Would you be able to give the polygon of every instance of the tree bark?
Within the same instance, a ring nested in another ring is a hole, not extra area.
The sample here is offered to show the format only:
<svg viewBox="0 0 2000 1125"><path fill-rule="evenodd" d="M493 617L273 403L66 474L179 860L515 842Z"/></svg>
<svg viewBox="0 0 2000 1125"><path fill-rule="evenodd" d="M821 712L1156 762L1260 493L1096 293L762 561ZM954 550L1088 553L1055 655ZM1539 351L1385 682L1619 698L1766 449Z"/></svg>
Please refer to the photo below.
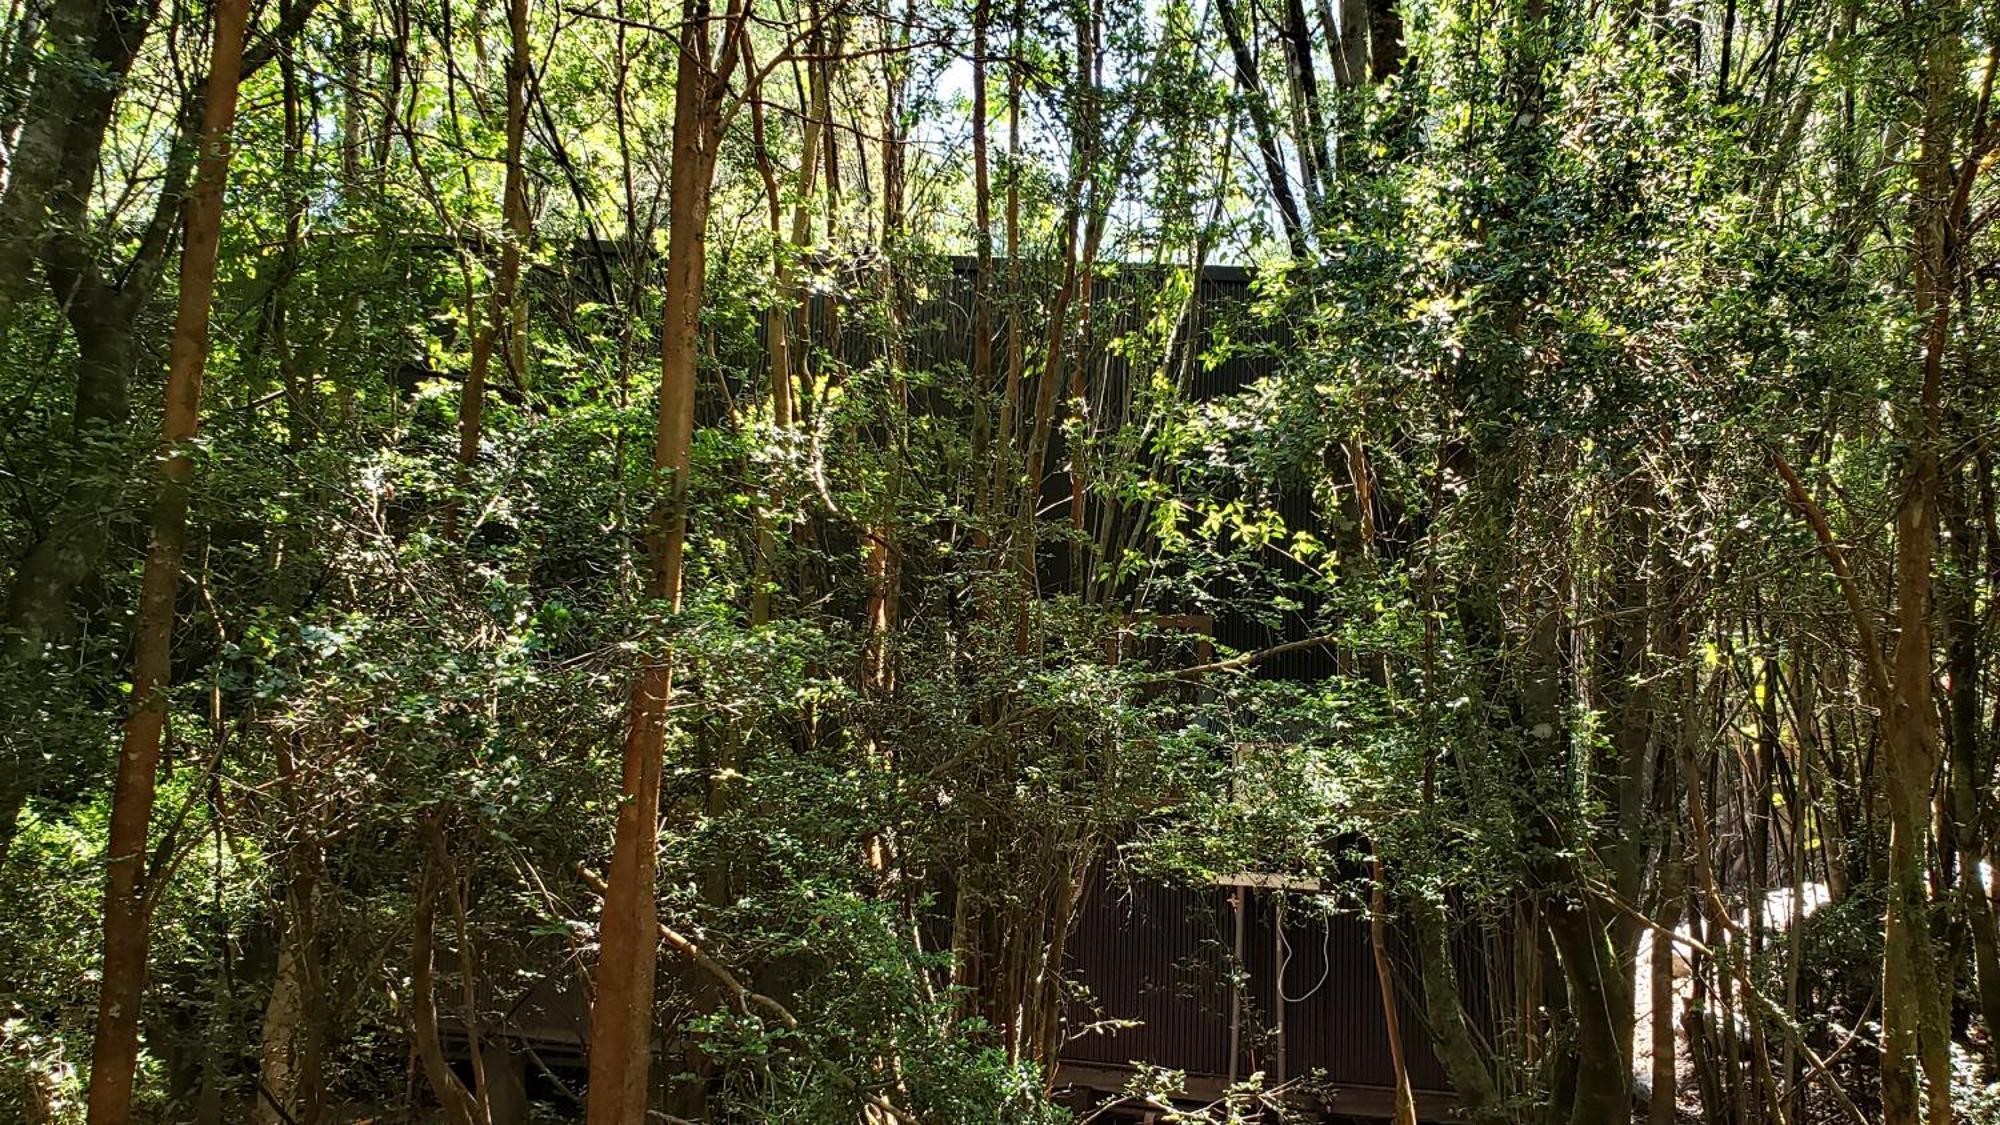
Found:
<svg viewBox="0 0 2000 1125"><path fill-rule="evenodd" d="M655 508L648 540L650 564L646 595L672 614L681 605L698 346L698 318L704 292L706 227L722 118L722 99L737 61L750 0L731 0L722 27L719 61L711 58L707 0L685 0L676 76L672 166L669 184L669 243L662 332L662 370L654 465L667 492ZM655 880L666 710L672 688L671 657L654 658L635 680L627 704L620 802L603 910L597 992L592 1008L587 1117L590 1125L642 1125L646 1118L658 928Z"/></svg>
<svg viewBox="0 0 2000 1125"><path fill-rule="evenodd" d="M237 103L249 0L218 0L196 176L186 209L179 298L167 377L162 472L154 511L152 541L144 569L136 640L132 695L133 712L126 724L114 791L107 856L109 871L105 905L103 970L93 1047L87 1116L92 1125L121 1125L129 1119L137 1057L139 1016L144 990L152 892L145 866L157 768L167 719L170 658L193 463L187 447L197 433L230 148Z"/></svg>
<svg viewBox="0 0 2000 1125"><path fill-rule="evenodd" d="M1010 396L1003 399L990 435L987 429L985 399L993 384L994 318L992 296L993 251L989 141L989 106L987 92L987 61L991 6L989 0L976 0L972 15L971 38L972 61L971 152L973 188L973 228L974 254L970 369L975 405L972 454L976 465L991 459L993 469L990 478L981 477L982 496L976 501L976 513L983 521L974 531L982 541L992 530L983 523L1002 507L1011 456L1014 402ZM1010 260L1010 270L1019 265ZM1010 180L1017 170L1009 169Z"/></svg>
<svg viewBox="0 0 2000 1125"><path fill-rule="evenodd" d="M150 294L151 265L143 260L122 288L99 283L78 229L83 220L119 88L135 60L153 16L152 4L97 5L89 0L64 0L53 13L50 30L51 56L39 69L6 197L0 204L0 334L12 324L14 304L28 293L37 260L48 254L50 284L79 341L71 438L93 466L105 461L104 449L120 438L129 412L128 385L135 347L130 323L138 304ZM59 508L48 530L20 560L9 590L3 656L18 667L40 660L50 645L65 635L70 593L101 555L106 527L103 509L116 493L86 468Z"/></svg>
<svg viewBox="0 0 2000 1125"><path fill-rule="evenodd" d="M1368 0L1370 11L1370 57L1371 75L1376 82L1381 82L1400 73L1403 67L1405 55L1402 20L1396 0Z"/></svg>
<svg viewBox="0 0 2000 1125"><path fill-rule="evenodd" d="M452 1070L444 1054L435 995L434 970L435 914L444 876L438 858L444 849L437 847L423 862L413 913L410 1012L414 1045L419 1062L449 1125L479 1125L480 1102ZM429 852L437 829L434 821L427 821L420 834L419 847Z"/></svg>
<svg viewBox="0 0 2000 1125"><path fill-rule="evenodd" d="M1231 50L1235 82L1242 95L1287 241L1294 258L1305 258L1308 246L1303 222L1277 142L1276 128L1250 47L1248 30L1242 25L1242 13L1233 6L1235 0L1219 0L1218 12Z"/></svg>
<svg viewBox="0 0 2000 1125"><path fill-rule="evenodd" d="M772 291L764 315L772 429L781 440L788 439L794 429L796 372L792 337L795 318L800 318L801 306L791 258L805 251L811 242L811 200L818 178L822 140L829 127L831 63L816 59L808 67L808 101L802 127L795 197L787 230L782 221L781 194L763 134L762 107L753 103L752 112L757 124L757 162L766 186L773 265ZM781 487L772 487L769 501L755 510L755 554L751 589L750 622L754 627L771 621L777 575L778 538L772 520L786 505ZM813 36L814 54L823 54L825 45Z"/></svg>
<svg viewBox="0 0 2000 1125"><path fill-rule="evenodd" d="M259 1078L254 1119L261 1125L276 1125L303 1120L297 1108L299 1096L313 1094L316 1081L306 1074L306 1039L315 1033L309 1011L311 988L306 961L310 954L311 938L303 932L297 916L287 923L281 942L272 990L262 1017Z"/></svg>
<svg viewBox="0 0 2000 1125"><path fill-rule="evenodd" d="M1503 1125L1508 1121L1492 1071L1478 1046L1464 1012L1456 965L1451 954L1449 925L1441 902L1420 890L1406 896L1421 973L1426 1015L1436 1055L1460 1100L1466 1119L1477 1125Z"/></svg>
<svg viewBox="0 0 2000 1125"><path fill-rule="evenodd" d="M528 0L508 0L510 52L506 78L507 104L504 162L503 210L507 231L501 243L500 261L484 325L467 325L473 336L470 364L460 395L458 458L458 487L461 494L471 487L481 439L484 402L494 351L500 348L516 388L526 389L526 338L524 310L518 293L523 250L532 235L523 163L523 155L528 103L529 39ZM455 537L462 495L446 506L446 537Z"/></svg>
<svg viewBox="0 0 2000 1125"><path fill-rule="evenodd" d="M1370 17L1368 0L1338 0L1338 21L1330 51L1336 86L1343 90L1355 89L1369 80L1369 31Z"/></svg>
<svg viewBox="0 0 2000 1125"><path fill-rule="evenodd" d="M1372 858L1372 883L1369 918L1371 952L1389 1044L1394 1091L1394 1125L1416 1125L1416 1112L1402 1037L1397 1002L1398 993L1388 947L1388 911L1383 865L1378 855Z"/></svg>
<svg viewBox="0 0 2000 1125"><path fill-rule="evenodd" d="M1670 853L1662 861L1659 921L1665 931L1651 934L1650 961L1651 1047L1652 1051L1651 1088L1648 1109L1648 1125L1674 1125L1677 1111L1677 1052L1675 1009L1676 992L1673 979L1675 953L1668 935L1674 931L1679 919L1684 896L1682 868L1677 856Z"/></svg>
<svg viewBox="0 0 2000 1125"><path fill-rule="evenodd" d="M1883 728L1883 777L1890 823L1883 972L1882 1093L1886 1125L1951 1125L1949 1040L1928 919L1927 842L1940 749L1932 687L1931 574L1936 537L1943 379L1954 289L1952 234L1954 102L1962 78L1956 22L1941 11L1917 61L1923 104L1913 209L1915 309L1920 323L1921 370L1919 395L1899 420L1906 446L1901 493L1894 517L1897 635L1890 667L1888 698L1880 700ZM1919 1069L1929 1090L1928 1112L1920 1112Z"/></svg>
<svg viewBox="0 0 2000 1125"><path fill-rule="evenodd" d="M1576 1080L1568 1119L1571 1125L1600 1125L1604 1122L1627 1120L1631 1113L1631 1074L1629 1048L1631 987L1621 968L1608 928L1587 901L1558 901L1550 904L1546 923L1561 958L1575 1034ZM1579 877L1571 884L1581 889L1583 882ZM1620 1013L1629 1014L1621 1025Z"/></svg>
<svg viewBox="0 0 2000 1125"><path fill-rule="evenodd" d="M1954 474L1944 500L1951 522L1948 540L1954 558L1953 579L1940 600L1946 643L1948 682L1948 739L1951 819L1948 825L1958 863L1957 897L1972 946L1978 1010L1988 1029L2000 1028L2000 933L1983 871L1990 810L1982 778L1988 776L1980 743L1982 700L1980 673L1985 654L1980 637L1977 603L1983 529L1974 523L1963 478ZM2000 1044L1992 1043L1990 1033L1986 1059L1989 1071L2000 1072ZM1988 553L2000 544L1985 544Z"/></svg>
<svg viewBox="0 0 2000 1125"><path fill-rule="evenodd" d="M155 0L112 0L58 0L51 11L46 36L48 54L37 68L12 157L6 194L0 201L0 336L12 327L15 305L31 292L42 245L58 195L75 187L65 183L88 156L88 172L93 174L112 104L144 41L157 7Z"/></svg>

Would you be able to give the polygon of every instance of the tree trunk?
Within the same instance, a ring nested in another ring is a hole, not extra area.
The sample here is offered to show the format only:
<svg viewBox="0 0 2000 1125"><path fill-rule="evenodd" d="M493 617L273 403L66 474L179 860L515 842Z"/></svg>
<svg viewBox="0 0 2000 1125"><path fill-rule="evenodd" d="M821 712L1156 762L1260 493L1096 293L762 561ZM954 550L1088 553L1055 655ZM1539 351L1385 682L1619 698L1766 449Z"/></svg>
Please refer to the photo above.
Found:
<svg viewBox="0 0 2000 1125"><path fill-rule="evenodd" d="M25 294L45 245L54 240L49 281L75 332L79 347L71 438L93 466L106 458L96 446L112 446L121 435L129 410L127 390L133 354L132 315L151 287L130 281L122 289L97 282L80 232L119 86L135 59L154 13L150 4L97 5L87 0L65 0L56 7L50 26L51 57L39 70L7 195L0 203L0 334L11 324L13 304ZM49 530L20 561L9 590L3 656L17 666L40 659L49 645L68 633L64 622L71 592L101 556L105 528L104 509L116 492L86 468L61 504ZM149 263L136 262L135 280L150 276Z"/></svg>
<svg viewBox="0 0 2000 1125"><path fill-rule="evenodd" d="M1370 16L1370 57L1371 75L1377 83L1401 73L1405 57L1402 20L1396 0L1369 0Z"/></svg>
<svg viewBox="0 0 2000 1125"><path fill-rule="evenodd" d="M1014 401L1004 396L991 434L987 432L985 398L993 383L994 321L992 295L993 252L987 83L987 64L990 0L975 0L971 24L972 73L971 140L974 257L970 369L975 405L972 440L974 464L983 464L990 459L993 467L990 479L981 477L982 496L976 501L976 515L983 519L974 532L982 543L992 529L984 523L1002 508L1011 457ZM1009 260L1010 269L1019 265Z"/></svg>
<svg viewBox="0 0 2000 1125"><path fill-rule="evenodd" d="M480 1102L451 1069L444 1053L435 995L434 970L435 913L444 875L435 856L426 855L414 902L411 959L410 1013L414 1047L424 1073L449 1125L479 1125ZM426 822L418 846L429 851L436 823Z"/></svg>
<svg viewBox="0 0 2000 1125"><path fill-rule="evenodd" d="M1941 509L1950 521L1947 537L1953 563L1950 580L1939 597L1946 652L1948 722L1946 748L1949 759L1950 842L1958 862L1957 894L1967 934L1973 944L1977 1007L1989 1031L1987 1058L1989 1069L2000 1073L2000 1047L1990 1037L2000 1026L2000 936L1982 869L1988 815L1980 739L1982 700L1980 674L1984 653L1979 630L1978 596L1983 528L1974 522L1973 507L1963 472L1946 475Z"/></svg>
<svg viewBox="0 0 2000 1125"><path fill-rule="evenodd" d="M1675 954L1672 936L1680 916L1683 898L1682 869L1678 857L1669 852L1662 860L1660 924L1662 928L1651 935L1650 963L1651 1045L1652 1052L1651 1087L1648 1109L1648 1125L1675 1125L1677 1106L1677 1051L1675 1009L1676 991L1673 978Z"/></svg>
<svg viewBox="0 0 2000 1125"><path fill-rule="evenodd" d="M304 1042L315 1033L308 1010L310 988L306 965L311 939L303 934L296 917L286 927L282 937L272 990L262 1018L260 1060L255 1116L258 1125L298 1124L303 1120L296 1108L299 1096L314 1091L314 1080L306 1075Z"/></svg>
<svg viewBox="0 0 2000 1125"><path fill-rule="evenodd" d="M1219 0L1218 13L1226 35L1232 56L1235 83L1242 96L1288 244L1294 258L1305 258L1308 246L1304 223L1291 187L1283 156L1279 149L1276 129L1270 105L1259 77L1249 38L1250 32L1242 24L1243 15L1234 5L1234 0Z"/></svg>
<svg viewBox="0 0 2000 1125"><path fill-rule="evenodd" d="M154 513L152 543L144 569L136 640L132 695L133 712L126 724L113 797L107 859L109 870L105 905L103 970L93 1048L87 1114L92 1125L121 1125L129 1119L137 1058L139 1014L144 990L152 892L145 867L156 774L167 717L170 659L193 463L186 448L197 432L232 129L235 117L249 0L218 0L196 180L187 204L178 306L167 375L162 474Z"/></svg>
<svg viewBox="0 0 2000 1125"><path fill-rule="evenodd" d="M1369 56L1370 16L1368 0L1339 0L1337 38L1332 46L1331 55L1336 86L1344 90L1355 89L1369 80ZM1345 159L1345 150L1337 154L1337 159ZM1343 107L1343 114L1351 111Z"/></svg>
<svg viewBox="0 0 2000 1125"><path fill-rule="evenodd" d="M795 198L788 230L784 227L778 179L763 138L763 113L761 105L752 104L758 135L756 160L766 186L773 264L772 289L764 315L772 429L781 441L788 440L794 428L796 379L792 338L794 321L801 313L798 288L793 276L792 257L805 251L811 241L811 199L816 186L821 143L829 125L830 64L816 59L808 66L808 103L802 128ZM781 487L773 486L767 503L758 505L754 512L755 555L751 589L750 622L754 627L770 622L777 578L778 537L773 526L773 513L782 512L787 504ZM825 46L814 37L814 54L825 54Z"/></svg>
<svg viewBox="0 0 2000 1125"><path fill-rule="evenodd" d="M1553 902L1547 913L1547 926L1561 957L1575 1034L1576 1081L1568 1119L1571 1125L1592 1125L1627 1120L1631 1114L1631 1071L1628 1047L1629 1019L1621 1025L1619 1014L1632 1012L1631 989L1621 967L1609 931L1586 902ZM1572 885L1583 887L1581 878Z"/></svg>
<svg viewBox="0 0 2000 1125"><path fill-rule="evenodd" d="M65 183L79 171L93 175L112 103L142 45L156 9L154 0L112 0L58 0L51 11L46 34L47 54L37 69L10 164L6 195L0 201L0 337L12 328L15 305L31 291L40 250L58 195L75 187Z"/></svg>
<svg viewBox="0 0 2000 1125"><path fill-rule="evenodd" d="M721 122L721 99L736 62L749 0L732 0L722 26L721 62L710 60L709 11L704 0L685 0L676 77L672 165L669 186L669 243L662 332L662 374L654 463L668 493L655 507L648 542L651 563L646 595L672 613L681 605L698 345L698 317L703 298L707 219ZM597 993L592 1007L587 1118L591 1125L642 1125L646 1118L658 926L655 881L665 716L672 685L671 659L655 658L635 680L627 706L619 811L602 915Z"/></svg>
<svg viewBox="0 0 2000 1125"><path fill-rule="evenodd" d="M123 500L121 487L131 378L140 353L136 319L147 304L170 248L172 227L180 212L199 123L184 100L181 125L138 250L110 283L100 277L87 227L88 207L115 101L154 16L152 5L115 4L101 9L88 27L63 32L70 59L43 67L50 88L35 95L54 110L36 109L36 125L22 134L40 187L23 182L0 208L0 263L17 251L32 255L18 267L0 268L0 288L25 285L37 252L45 264L49 289L72 329L78 350L72 369L76 383L69 441L78 461L44 531L20 557L8 589L4 628L0 628L0 666L31 673L47 664L55 648L73 636L77 625L70 608L74 591L101 560ZM42 679L29 678L0 730L10 758L0 776L0 861L4 859L26 800L40 787ZM0 336L12 321L12 297L0 292ZM43 112L60 114L47 124L60 127L42 136ZM93 75L99 80L68 83L63 73Z"/></svg>
<svg viewBox="0 0 2000 1125"><path fill-rule="evenodd" d="M1507 1120L1493 1074L1474 1037L1464 1011L1456 964L1452 955L1448 922L1442 903L1429 895L1418 891L1406 896L1421 974L1426 1015L1436 1055L1459 1098L1466 1119L1477 1125L1503 1125Z"/></svg>
<svg viewBox="0 0 2000 1125"><path fill-rule="evenodd" d="M1388 948L1388 912L1383 866L1378 855L1372 858L1372 883L1370 902L1370 947L1389 1045L1394 1089L1394 1125L1416 1125L1416 1113L1401 1032L1397 1000L1398 994Z"/></svg>
<svg viewBox="0 0 2000 1125"><path fill-rule="evenodd" d="M494 351L500 348L516 388L526 389L525 312L518 294L523 249L531 236L523 161L524 138L528 105L529 36L527 0L509 0L510 55L506 76L507 102L503 203L507 232L502 241L500 262L484 325L468 324L473 337L470 365L460 396L458 459L458 487L461 494L471 487L481 439L484 402ZM454 498L445 510L446 536L455 538L462 495Z"/></svg>
<svg viewBox="0 0 2000 1125"><path fill-rule="evenodd" d="M1921 390L1899 421L1906 447L1903 487L1895 515L1896 639L1883 715L1883 776L1890 822L1883 974L1882 1089L1886 1125L1951 1125L1949 1039L1930 931L1926 850L1939 745L1932 686L1931 575L1936 536L1943 377L1954 289L1951 214L1954 183L1951 147L1956 124L1952 106L1962 79L1956 21L1940 19L1917 62L1924 96L1914 209L1914 303L1921 327ZM1929 1090L1928 1114L1920 1114L1919 1068Z"/></svg>

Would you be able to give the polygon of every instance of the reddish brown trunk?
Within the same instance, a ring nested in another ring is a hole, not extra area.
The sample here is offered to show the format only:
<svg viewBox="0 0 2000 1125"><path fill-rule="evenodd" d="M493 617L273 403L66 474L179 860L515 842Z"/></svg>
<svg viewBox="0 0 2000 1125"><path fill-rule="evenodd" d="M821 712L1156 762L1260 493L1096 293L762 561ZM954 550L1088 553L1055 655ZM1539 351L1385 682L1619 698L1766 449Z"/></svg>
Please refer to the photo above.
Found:
<svg viewBox="0 0 2000 1125"><path fill-rule="evenodd" d="M92 1125L121 1125L129 1119L137 1058L139 1014L145 982L151 899L146 860L156 772L166 720L172 638L193 463L185 449L197 431L229 153L241 68L249 0L219 0L196 176L187 205L177 313L170 349L163 432L165 457L154 510L151 546L145 563L136 635L131 717L127 720L115 783L107 855L109 869L105 905L103 970L93 1046L87 1117Z"/></svg>
<svg viewBox="0 0 2000 1125"><path fill-rule="evenodd" d="M1370 902L1370 945L1382 1005L1385 1029L1388 1037L1394 1086L1394 1125L1416 1125L1415 1106L1400 1029L1396 986L1388 946L1388 919L1383 866L1378 855L1372 858L1373 885Z"/></svg>
<svg viewBox="0 0 2000 1125"><path fill-rule="evenodd" d="M995 479L992 509L997 514L1005 507L1001 482L1010 478L1013 453L1014 432L1019 423L1026 358L1022 318L1017 306L1007 317L1007 369L996 439L1000 449L994 460ZM1020 297L1020 199L1018 167L1020 139L1021 66L1008 68L1008 154L1011 168L1006 187L1006 256L1009 297ZM1011 56L1019 53L1023 17L1018 1L1012 17L1013 26L1009 47Z"/></svg>
<svg viewBox="0 0 2000 1125"><path fill-rule="evenodd" d="M972 303L972 384L981 401L992 385L994 320L991 294L992 254L990 162L988 136L987 60L991 5L985 0L975 4L972 20L972 92L971 137L974 190L974 223L975 261ZM1014 403L1004 398L991 436L993 473L977 506L983 517L999 510L1008 476ZM975 426L975 458L986 453L976 446L985 439L986 407L980 405ZM983 542L991 529L982 525L974 533Z"/></svg>
<svg viewBox="0 0 2000 1125"><path fill-rule="evenodd" d="M686 0L677 68L673 158L669 187L669 243L662 332L662 372L654 465L668 492L655 509L649 543L648 596L676 612L681 603L698 344L698 316L703 297L706 225L721 116L720 92L726 89L748 5L733 0L723 24L722 63L710 61L707 6L699 0ZM658 927L655 888L658 818L666 709L673 685L671 660L659 657L637 677L628 700L620 803L602 916L597 993L592 1007L587 1118L591 1125L640 1125L646 1118Z"/></svg>

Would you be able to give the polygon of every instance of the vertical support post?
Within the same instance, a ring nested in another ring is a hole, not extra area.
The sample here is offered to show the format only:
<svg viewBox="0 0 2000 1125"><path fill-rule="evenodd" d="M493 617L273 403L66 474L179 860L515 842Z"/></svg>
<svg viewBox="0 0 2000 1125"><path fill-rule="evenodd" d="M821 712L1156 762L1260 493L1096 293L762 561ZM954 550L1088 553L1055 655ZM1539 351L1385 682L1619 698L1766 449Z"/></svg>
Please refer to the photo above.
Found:
<svg viewBox="0 0 2000 1125"><path fill-rule="evenodd" d="M1273 938L1274 963L1273 974L1273 1004L1275 1033L1274 1084L1282 1085L1286 1080L1285 1007L1284 981L1285 959L1283 955L1284 943L1284 903L1282 890L1273 894L1273 913L1274 917Z"/></svg>
<svg viewBox="0 0 2000 1125"><path fill-rule="evenodd" d="M1242 988L1238 973L1232 972L1230 980L1229 1085L1233 1088L1240 1078L1241 1045ZM1231 893L1234 922L1232 945L1235 965L1239 967L1244 964L1247 911L1247 887L1236 885Z"/></svg>

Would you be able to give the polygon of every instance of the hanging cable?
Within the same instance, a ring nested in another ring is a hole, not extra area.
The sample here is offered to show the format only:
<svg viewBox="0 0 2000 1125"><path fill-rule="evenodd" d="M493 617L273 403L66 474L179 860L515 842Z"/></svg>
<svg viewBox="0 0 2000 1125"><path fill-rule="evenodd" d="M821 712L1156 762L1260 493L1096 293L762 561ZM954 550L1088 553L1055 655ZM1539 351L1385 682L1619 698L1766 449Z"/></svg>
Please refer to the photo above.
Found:
<svg viewBox="0 0 2000 1125"><path fill-rule="evenodd" d="M1278 974L1278 991L1280 1000L1285 1003L1301 1003L1309 999L1324 987L1330 977L1331 967L1330 947L1331 925L1326 925L1323 929L1322 953L1323 969L1321 977L1304 993L1295 997L1286 994L1284 988L1285 974L1292 956L1292 948L1281 924L1277 929L1281 952Z"/></svg>

